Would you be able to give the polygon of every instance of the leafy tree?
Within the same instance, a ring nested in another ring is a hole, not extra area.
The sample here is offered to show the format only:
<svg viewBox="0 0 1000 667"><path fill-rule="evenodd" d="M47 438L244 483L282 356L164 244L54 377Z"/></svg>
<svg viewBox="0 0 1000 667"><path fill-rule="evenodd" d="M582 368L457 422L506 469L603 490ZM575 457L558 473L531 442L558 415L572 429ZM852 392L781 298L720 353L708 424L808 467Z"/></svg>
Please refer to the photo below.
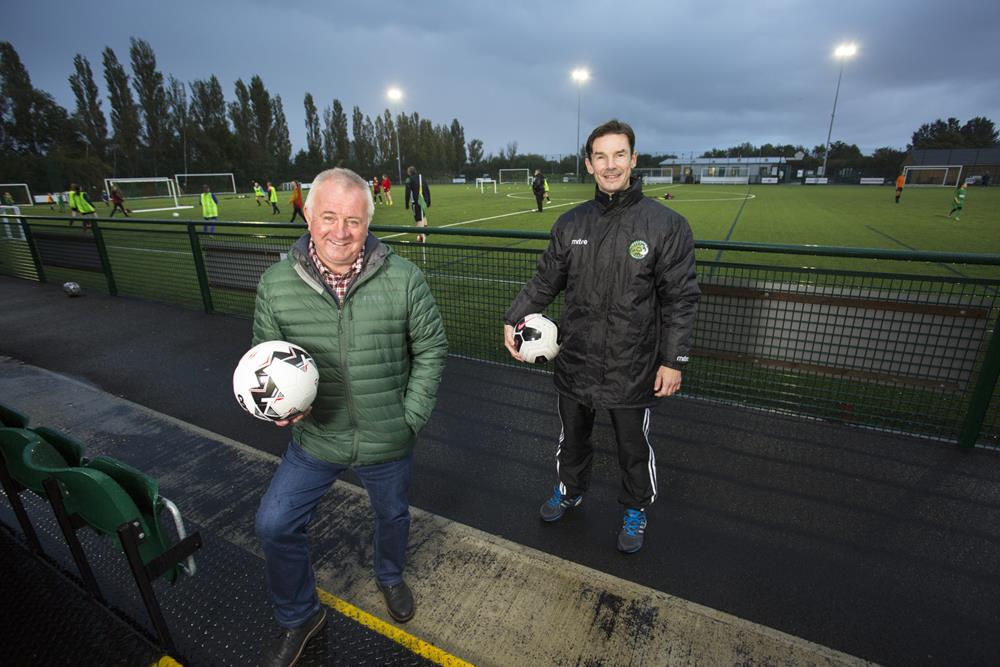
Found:
<svg viewBox="0 0 1000 667"><path fill-rule="evenodd" d="M348 138L347 119L341 103L338 99L334 99L332 107L327 107L324 111L324 128L323 132L324 148L324 156L327 164L334 166L344 166L350 158L350 142Z"/></svg>
<svg viewBox="0 0 1000 667"><path fill-rule="evenodd" d="M227 108L221 84L216 76L212 75L208 80L196 80L190 83L190 111L192 162L198 172L226 171L229 164L229 152L234 144L227 120Z"/></svg>
<svg viewBox="0 0 1000 667"><path fill-rule="evenodd" d="M76 108L75 117L82 128L85 141L89 147L99 159L106 160L108 137L107 121L102 109L99 90L94 80L91 66L88 60L78 53L74 59L74 73L68 79L76 101Z"/></svg>
<svg viewBox="0 0 1000 667"><path fill-rule="evenodd" d="M456 174L460 173L466 163L467 157L464 133L464 129L457 118L453 118L449 131L450 137L450 166L453 173Z"/></svg>
<svg viewBox="0 0 1000 667"><path fill-rule="evenodd" d="M259 75L255 75L250 79L249 94L251 114L251 122L250 126L251 138L260 149L263 156L272 156L272 132L274 125L274 110L271 97ZM264 169L269 169L270 165L266 164Z"/></svg>
<svg viewBox="0 0 1000 667"><path fill-rule="evenodd" d="M969 148L989 148L994 146L998 141L998 132L992 120L985 117L974 117L965 123L962 127L960 131L965 141L965 146Z"/></svg>
<svg viewBox="0 0 1000 667"><path fill-rule="evenodd" d="M272 106L273 126L270 134L272 138L273 163L274 167L278 172L283 174L288 171L292 150L287 123L280 94L272 99Z"/></svg>
<svg viewBox="0 0 1000 667"><path fill-rule="evenodd" d="M150 45L143 40L134 37L130 39L130 54L134 77L133 84L142 113L142 136L144 147L144 153L148 158L154 176L159 175L165 141L165 127L167 123L167 105L163 74L158 70L155 55Z"/></svg>
<svg viewBox="0 0 1000 667"><path fill-rule="evenodd" d="M111 47L106 47L103 52L104 73L111 107L111 123L113 132L112 149L112 157L115 175L136 176L140 128L139 112L129 86L129 78Z"/></svg>
<svg viewBox="0 0 1000 667"><path fill-rule="evenodd" d="M187 90L182 82L170 75L166 88L166 96L167 114L165 130L165 134L170 137L170 149L168 154L171 164L179 169L181 173L188 173L188 143L191 127L190 113L187 96Z"/></svg>
<svg viewBox="0 0 1000 667"><path fill-rule="evenodd" d="M468 144L468 161L474 168L483 162L484 154L483 141L474 137Z"/></svg>
<svg viewBox="0 0 1000 667"><path fill-rule="evenodd" d="M305 118L306 130L307 156L309 163L314 165L313 169L318 169L322 162L323 156L323 137L320 125L319 115L311 93L306 92L304 100Z"/></svg>
<svg viewBox="0 0 1000 667"><path fill-rule="evenodd" d="M62 143L70 143L75 132L64 109L58 105L50 95L33 87L28 73L14 47L8 42L0 42L0 94L5 100L5 107L2 119L4 148L20 154L40 156Z"/></svg>

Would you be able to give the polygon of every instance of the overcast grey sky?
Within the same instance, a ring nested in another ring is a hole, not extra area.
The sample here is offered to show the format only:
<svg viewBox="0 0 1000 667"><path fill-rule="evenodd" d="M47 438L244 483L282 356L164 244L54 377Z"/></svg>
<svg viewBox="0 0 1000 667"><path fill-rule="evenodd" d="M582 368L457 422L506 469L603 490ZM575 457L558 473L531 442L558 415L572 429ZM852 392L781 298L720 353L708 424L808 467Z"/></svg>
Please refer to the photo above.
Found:
<svg viewBox="0 0 1000 667"><path fill-rule="evenodd" d="M571 69L586 65L593 77L582 89L582 135L611 116L633 124L641 152L696 151L748 141L813 145L825 143L839 67L831 52L842 40L856 41L860 52L845 65L832 138L858 144L866 153L879 146L905 147L917 126L938 118L988 116L1000 125L1000 1L880 0L817 2L785 0L717 1L517 2L455 0L331 2L203 0L66 2L57 0L23 0L6 4L0 38L14 43L35 84L72 111L75 105L67 80L75 53L87 56L103 89L102 48L111 46L128 69L130 35L149 41L162 71L186 82L216 74L231 102L234 82L259 73L271 93L282 97L295 151L305 145L303 97L308 90L321 110L336 98L373 116L388 106L384 91L393 83L404 90L403 108L443 125L458 117L468 139L481 138L491 153L516 140L520 152L572 153L576 142L577 88L570 78Z"/></svg>

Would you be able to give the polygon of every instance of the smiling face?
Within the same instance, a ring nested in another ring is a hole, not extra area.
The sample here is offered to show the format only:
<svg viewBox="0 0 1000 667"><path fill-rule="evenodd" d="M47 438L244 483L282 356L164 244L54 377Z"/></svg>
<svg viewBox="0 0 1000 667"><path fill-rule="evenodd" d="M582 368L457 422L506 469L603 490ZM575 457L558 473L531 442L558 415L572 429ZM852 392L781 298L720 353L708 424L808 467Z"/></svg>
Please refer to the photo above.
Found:
<svg viewBox="0 0 1000 667"><path fill-rule="evenodd" d="M588 172L594 176L599 189L606 194L612 194L626 190L629 186L631 171L636 166L637 155L631 151L628 137L624 134L606 134L593 141L591 154L587 157L585 162Z"/></svg>
<svg viewBox="0 0 1000 667"><path fill-rule="evenodd" d="M368 233L368 215L367 194L351 183L333 180L323 183L312 195L304 212L307 219L309 231L316 248L317 255L326 267L337 274L344 274L357 259Z"/></svg>

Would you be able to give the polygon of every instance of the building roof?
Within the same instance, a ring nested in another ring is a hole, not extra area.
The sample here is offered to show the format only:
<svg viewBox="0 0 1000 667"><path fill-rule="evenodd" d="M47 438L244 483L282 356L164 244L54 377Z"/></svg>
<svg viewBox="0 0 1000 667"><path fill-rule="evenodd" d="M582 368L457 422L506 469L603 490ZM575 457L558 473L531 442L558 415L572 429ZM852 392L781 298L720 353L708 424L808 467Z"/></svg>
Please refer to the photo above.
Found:
<svg viewBox="0 0 1000 667"><path fill-rule="evenodd" d="M975 149L960 148L952 149L913 149L907 160L908 164L916 166L927 166L964 165L968 166L979 165L1000 165L1000 146L995 146L991 148Z"/></svg>
<svg viewBox="0 0 1000 667"><path fill-rule="evenodd" d="M785 157L700 157L695 159L685 158L672 158L663 160L659 164L663 166L688 165L758 165L785 164L787 160Z"/></svg>

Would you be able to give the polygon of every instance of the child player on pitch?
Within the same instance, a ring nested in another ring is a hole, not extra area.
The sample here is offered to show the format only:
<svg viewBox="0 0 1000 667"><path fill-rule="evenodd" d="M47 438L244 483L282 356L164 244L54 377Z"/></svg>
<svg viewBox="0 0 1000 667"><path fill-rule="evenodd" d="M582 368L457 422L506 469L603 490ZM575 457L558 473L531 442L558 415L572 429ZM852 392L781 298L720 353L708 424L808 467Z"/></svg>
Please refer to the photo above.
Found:
<svg viewBox="0 0 1000 667"><path fill-rule="evenodd" d="M955 220L959 222L962 209L963 209L967 192L967 183L963 181L955 192L953 199L953 206L948 215L949 219L955 213Z"/></svg>

